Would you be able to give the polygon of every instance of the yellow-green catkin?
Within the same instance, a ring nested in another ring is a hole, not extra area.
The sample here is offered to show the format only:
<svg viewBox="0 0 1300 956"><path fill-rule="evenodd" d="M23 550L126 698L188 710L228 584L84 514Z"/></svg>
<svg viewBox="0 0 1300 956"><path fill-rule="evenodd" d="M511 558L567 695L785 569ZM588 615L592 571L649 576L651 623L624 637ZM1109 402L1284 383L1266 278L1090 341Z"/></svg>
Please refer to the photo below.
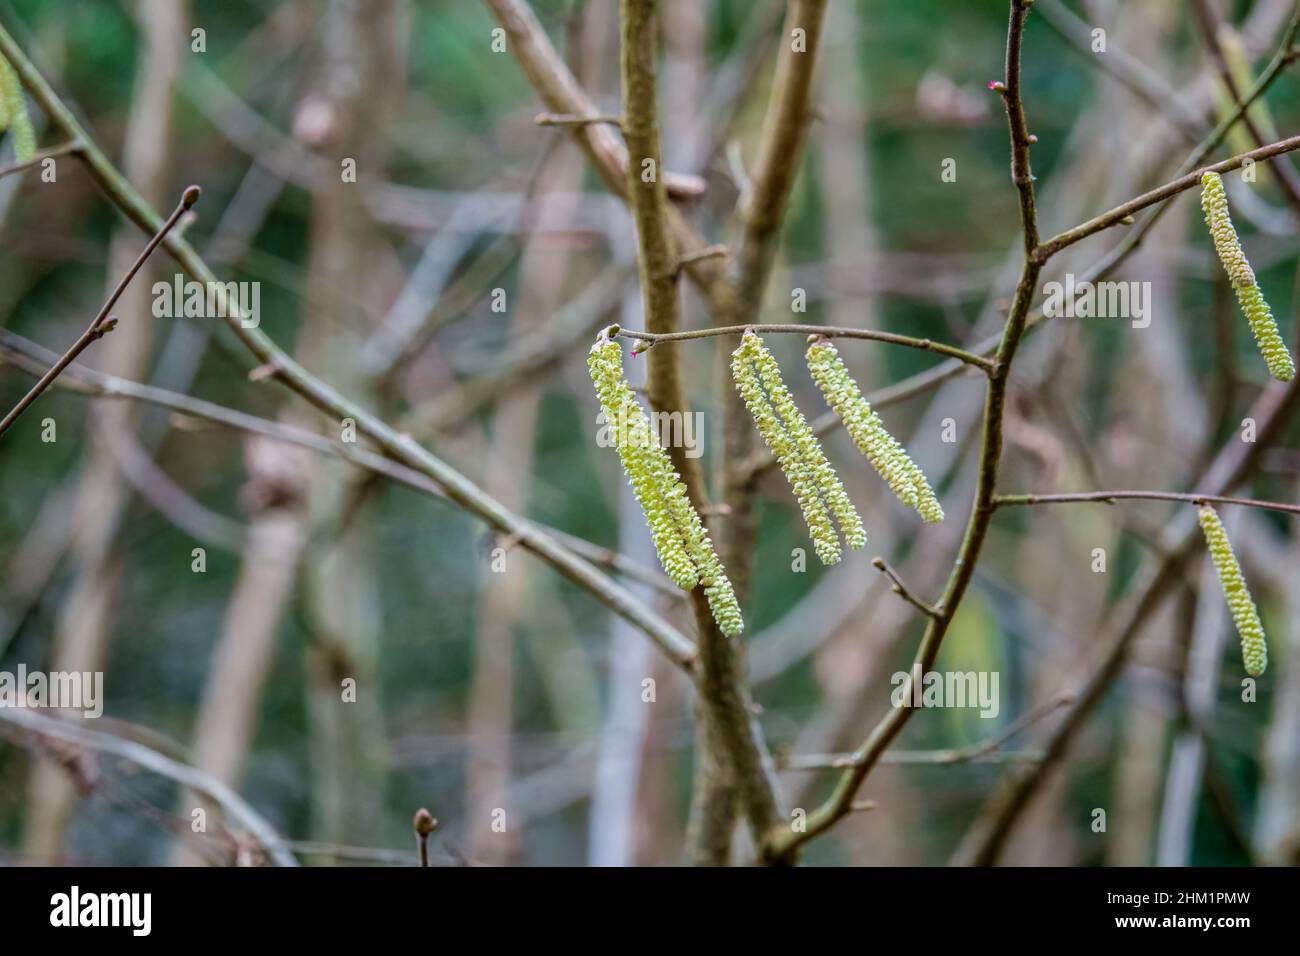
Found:
<svg viewBox="0 0 1300 956"><path fill-rule="evenodd" d="M936 523L943 520L943 510L927 479L902 446L887 430L879 416L870 406L845 366L833 344L823 339L818 339L809 346L806 357L810 373L828 404L840 418L859 449L901 502L916 509L925 522Z"/></svg>
<svg viewBox="0 0 1300 956"><path fill-rule="evenodd" d="M743 621L734 591L716 554L704 525L687 495L686 489L665 450L659 445L646 414L623 376L622 350L615 341L602 340L593 345L587 364L611 435L630 484L646 518L661 565L675 585L687 591L701 584L720 631L730 637L738 636L743 630Z"/></svg>
<svg viewBox="0 0 1300 956"><path fill-rule="evenodd" d="M35 135L26 107L21 82L7 59L0 55L0 132L7 130L13 139L15 159L19 162L25 162L33 157L36 148Z"/></svg>
<svg viewBox="0 0 1300 956"><path fill-rule="evenodd" d="M1245 669L1249 675L1258 676L1264 673L1267 663L1267 647L1263 627L1255 604L1247 587L1240 567L1218 514L1212 507L1204 505L1199 508L1200 524L1206 540L1207 547L1225 595L1233 619L1240 636Z"/></svg>
<svg viewBox="0 0 1300 956"><path fill-rule="evenodd" d="M804 457L802 447L817 441L801 414L794 422L784 421L764 387L764 368L768 380L773 381L771 368L776 363L757 335L746 331L739 346L732 354L731 368L735 385L765 442L773 452L795 494L819 559L826 565L836 564L841 558L840 540L832 521L831 512L818 481L821 476ZM801 443L800 424L807 433L806 439ZM774 380L779 383L779 369Z"/></svg>
<svg viewBox="0 0 1300 956"><path fill-rule="evenodd" d="M1202 177L1202 209L1219 258L1225 269L1271 375L1281 381L1291 381L1295 374L1293 360L1279 332L1277 324L1257 283L1255 275L1243 251L1229 212L1225 188L1219 174L1207 171Z"/></svg>
<svg viewBox="0 0 1300 956"><path fill-rule="evenodd" d="M863 523L837 474L826 457L819 441L784 383L778 364L759 336L751 335L754 345L754 365L759 374L760 381L787 432L793 439L808 474L812 478L850 548L858 550L865 546L867 538Z"/></svg>

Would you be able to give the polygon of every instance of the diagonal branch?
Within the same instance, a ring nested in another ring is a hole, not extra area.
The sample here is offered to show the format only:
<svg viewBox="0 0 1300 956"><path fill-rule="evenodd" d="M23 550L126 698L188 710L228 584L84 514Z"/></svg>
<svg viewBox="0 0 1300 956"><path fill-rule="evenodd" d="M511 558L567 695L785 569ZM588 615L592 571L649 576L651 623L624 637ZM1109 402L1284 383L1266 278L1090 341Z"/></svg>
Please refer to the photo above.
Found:
<svg viewBox="0 0 1300 956"><path fill-rule="evenodd" d="M609 579L554 538L508 510L462 474L409 437L401 434L306 370L234 307L225 288L200 255L183 239L170 234L161 243L189 276L213 290L215 310L243 345L274 378L334 420L353 419L359 433L372 440L387 457L430 478L450 501L517 541L655 641L678 666L689 671L694 668L695 648L690 641L652 615ZM129 219L150 234L160 231L164 222L117 171L6 30L0 26L0 49L51 122L70 138L84 144L78 155L102 191Z"/></svg>
<svg viewBox="0 0 1300 956"><path fill-rule="evenodd" d="M904 688L910 696L912 683L932 668L943 639L973 577L993 513L1003 440L1003 416L1010 368L1023 336L1041 265L1033 255L1038 236L1029 149L1033 141L1028 132L1020 96L1020 52L1025 22L1033 0L1011 0L1004 81L998 85L1006 103L1010 131L1012 177L1019 194L1025 258L1016 292L996 355L997 366L987 385L975 499L959 552L935 615L930 618ZM804 831L778 831L759 853L766 862L787 862L802 844L823 833L851 811L860 786L914 712L912 707L893 707L872 729L826 801L808 815Z"/></svg>
<svg viewBox="0 0 1300 956"><path fill-rule="evenodd" d="M1106 229L1123 222L1142 210L1200 185L1202 174L1208 172L1225 173L1239 168L1248 161L1260 161L1300 149L1300 134L1259 148L1218 163L1196 169L1128 201L1084 223L1050 238L1037 247L1035 256L1043 261L1065 248Z"/></svg>
<svg viewBox="0 0 1300 956"><path fill-rule="evenodd" d="M179 220L198 200L201 192L197 186L186 187L180 202L170 215L156 230L154 235L113 290L83 333L0 422L0 436L9 429L17 419L90 344L109 332L116 324L116 319L108 314L130 282L139 271L151 254L166 237Z"/></svg>
<svg viewBox="0 0 1300 956"><path fill-rule="evenodd" d="M373 474L440 500L446 497L441 488L429 477L382 455L349 443L336 442L315 431L256 416L192 396L106 374L73 362L56 381L54 385L91 396L136 401L244 433L259 435L318 453L335 456ZM553 527L541 525L542 530L588 562L627 578L638 580L673 600L685 597L663 573L643 567L615 551ZM56 355L7 330L0 328L0 361L39 375ZM689 641L651 611L642 605L637 613L663 635L669 646L691 647ZM494 529L505 534L503 526Z"/></svg>

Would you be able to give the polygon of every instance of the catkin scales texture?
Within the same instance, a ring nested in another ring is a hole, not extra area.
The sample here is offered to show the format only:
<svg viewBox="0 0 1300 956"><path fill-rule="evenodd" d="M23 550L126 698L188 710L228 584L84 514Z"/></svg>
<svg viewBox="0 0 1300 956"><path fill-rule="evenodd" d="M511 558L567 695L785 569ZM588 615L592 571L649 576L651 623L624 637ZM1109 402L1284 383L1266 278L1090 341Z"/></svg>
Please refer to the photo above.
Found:
<svg viewBox="0 0 1300 956"><path fill-rule="evenodd" d="M943 520L943 510L923 472L912 460L900 443L888 432L879 416L870 406L845 366L833 344L823 340L810 345L806 357L810 373L828 404L842 421L859 449L901 502L916 509L925 522L935 523Z"/></svg>
<svg viewBox="0 0 1300 956"><path fill-rule="evenodd" d="M4 57L0 55L0 132L8 131L13 140L15 159L19 162L24 162L32 158L36 149L35 134L25 104L21 82L10 64Z"/></svg>
<svg viewBox="0 0 1300 956"><path fill-rule="evenodd" d="M1291 381L1295 373L1293 361L1242 248L1229 212L1225 188L1220 176L1212 171L1203 174L1201 201L1206 223L1211 235L1218 256L1228 275L1240 305L1271 375L1281 381Z"/></svg>
<svg viewBox="0 0 1300 956"><path fill-rule="evenodd" d="M1267 644L1261 620L1219 516L1213 508L1203 505L1199 510L1200 524L1206 540L1207 548L1224 592L1229 609L1240 637L1245 670L1252 676L1263 675L1267 664Z"/></svg>
<svg viewBox="0 0 1300 956"><path fill-rule="evenodd" d="M838 563L842 553L837 523L847 545L856 550L866 545L866 533L860 518L807 421L798 408L784 383L775 359L757 335L747 332L732 356L731 368L735 385L765 442L773 452L795 494L819 559L827 565Z"/></svg>
<svg viewBox="0 0 1300 956"><path fill-rule="evenodd" d="M646 519L660 563L671 580L682 589L689 590L702 585L711 610L723 634L733 637L743 632L743 621L736 596L701 520L667 454L655 436L649 420L623 375L621 348L613 341L599 341L592 347L588 362L592 381L601 404L607 426L631 486Z"/></svg>

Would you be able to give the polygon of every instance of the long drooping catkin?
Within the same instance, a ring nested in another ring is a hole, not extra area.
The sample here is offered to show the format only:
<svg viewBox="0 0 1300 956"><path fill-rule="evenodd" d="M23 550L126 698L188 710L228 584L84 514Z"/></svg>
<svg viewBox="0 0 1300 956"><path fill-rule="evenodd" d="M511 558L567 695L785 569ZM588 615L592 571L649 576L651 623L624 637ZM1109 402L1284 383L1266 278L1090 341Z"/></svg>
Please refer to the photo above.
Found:
<svg viewBox="0 0 1300 956"><path fill-rule="evenodd" d="M660 562L673 583L686 591L703 584L713 617L726 636L738 636L744 629L738 602L701 520L688 498L685 487L662 446L658 442L646 414L623 376L621 349L616 342L602 340L593 345L587 364L611 435L630 484L646 518Z"/></svg>
<svg viewBox="0 0 1300 956"><path fill-rule="evenodd" d="M787 432L794 440L798 454L840 529L848 546L857 551L865 546L867 538L863 523L837 474L826 457L818 440L785 384L776 361L758 335L751 335L752 340L756 346L753 360L762 385Z"/></svg>
<svg viewBox="0 0 1300 956"><path fill-rule="evenodd" d="M1265 635L1257 609L1245 582L1242 572L1217 512L1206 504L1199 508L1200 524L1206 540L1207 548L1224 592L1232 616L1240 637L1245 668L1249 675L1258 676L1264 673L1267 663L1267 647Z"/></svg>
<svg viewBox="0 0 1300 956"><path fill-rule="evenodd" d="M775 455L797 498L819 559L827 565L837 563L841 556L840 541L831 515L841 528L850 547L859 548L866 544L866 535L860 519L806 420L795 404L781 377L775 360L757 335L746 331L739 347L733 352L731 366L736 387L752 416L758 430Z"/></svg>
<svg viewBox="0 0 1300 956"><path fill-rule="evenodd" d="M810 372L828 404L840 418L857 446L901 502L915 508L925 521L933 523L943 520L943 510L923 472L911 459L900 443L888 432L878 414L872 409L840 358L833 344L822 338L810 344L806 357Z"/></svg>
<svg viewBox="0 0 1300 956"><path fill-rule="evenodd" d="M0 132L7 130L13 138L15 159L19 162L24 162L32 158L35 152L36 143L34 130L25 103L21 82L9 62L0 54Z"/></svg>
<svg viewBox="0 0 1300 956"><path fill-rule="evenodd" d="M1281 381L1290 381L1295 375L1293 360L1281 336L1276 322L1258 284L1254 273L1243 251L1229 212L1225 188L1219 174L1207 171L1202 177L1202 206L1207 224L1219 258L1225 269L1271 375Z"/></svg>

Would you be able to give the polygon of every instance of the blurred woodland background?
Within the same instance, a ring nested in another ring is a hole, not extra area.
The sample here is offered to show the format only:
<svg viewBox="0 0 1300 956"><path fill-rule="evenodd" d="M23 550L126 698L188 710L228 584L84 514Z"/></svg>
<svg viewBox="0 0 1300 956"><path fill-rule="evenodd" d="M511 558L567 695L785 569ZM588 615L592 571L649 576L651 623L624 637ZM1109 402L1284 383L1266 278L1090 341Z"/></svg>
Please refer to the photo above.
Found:
<svg viewBox="0 0 1300 956"><path fill-rule="evenodd" d="M238 792L302 863L413 863L412 813L426 806L440 822L430 844L434 863L655 865L682 862L697 785L696 688L647 637L501 531L447 501L322 453L153 402L93 394L105 381L73 369L0 440L0 668L104 670L105 716L84 726L195 767ZM518 0L0 0L0 22L143 198L164 215L190 182L205 191L183 233L221 278L260 283L261 330L321 379L435 453L506 508L552 530L693 641L690 605L665 579L613 451L600 446L586 353L601 327L645 328L634 222L566 128L535 123L548 105L521 66L518 33L495 51L493 29ZM1024 257L1003 99L987 85L1004 77L1007 0L828 0L805 134L760 306L738 319L876 328L975 348L1003 327ZM1222 509L1269 634L1271 662L1254 702L1242 702L1240 653L1214 573L1200 548L1168 574L1126 643L1123 671L1087 713L1009 833L999 863L1115 865L1289 863L1300 859L1300 553L1295 517L1249 508ZM882 556L916 596L933 601L950 573L975 492L985 382L925 351L843 339L839 353L939 492L948 520L931 527L895 501L840 429L825 444L867 526L869 545L832 568L794 559L810 542L780 471L757 472L742 663L780 785L780 816L821 803L840 777L833 755L855 749L890 706L891 674L908 669L926 620L870 562ZM999 716L952 708L916 713L856 796L871 803L801 849L809 864L939 864L954 859L1004 778L1039 760L1072 703L1063 697L1096 662L1196 512L1186 503L1127 501L999 510L935 667L1000 673ZM1152 283L1151 320L1051 319L1024 342L1008 387L1000 492L1035 493L1131 488L1191 492L1272 392L1190 193L1180 193L1112 278ZM1051 236L1168 180L1233 104L1223 65L1247 89L1286 41L1292 0L1037 0L1024 32L1023 82L1043 236ZM736 215L754 169L786 32L783 0L661 0L658 22L659 131L674 204L702 238L736 251ZM94 747L0 725L0 861L110 864L227 863L260 859L244 824L214 806L201 834L175 781ZM148 238L116 209L75 157L63 155L52 183L36 169L0 178L0 407L10 408L84 327ZM160 250L115 307L120 326L85 352L81 366L339 440L339 422L308 407L215 319L154 318L151 285L180 271ZM1244 244L1289 342L1296 343L1298 176L1285 154L1248 185L1225 175ZM601 114L621 116L619 4L611 0L532 0L539 25ZM717 502L726 498L725 359L734 338L678 344L687 408L702 414L701 465ZM1300 84L1289 61L1245 124L1236 124L1212 162L1292 134L1300 121ZM1236 494L1295 501L1300 427L1282 418ZM1084 274L1124 239L1124 225L1065 248L1037 283ZM806 415L826 410L802 366L803 336L767 336ZM719 325L697 283L681 281L682 328ZM41 149L69 138L31 101ZM725 857L752 859L753 839L740 824ZM625 358L631 380L644 381L646 358Z"/></svg>

